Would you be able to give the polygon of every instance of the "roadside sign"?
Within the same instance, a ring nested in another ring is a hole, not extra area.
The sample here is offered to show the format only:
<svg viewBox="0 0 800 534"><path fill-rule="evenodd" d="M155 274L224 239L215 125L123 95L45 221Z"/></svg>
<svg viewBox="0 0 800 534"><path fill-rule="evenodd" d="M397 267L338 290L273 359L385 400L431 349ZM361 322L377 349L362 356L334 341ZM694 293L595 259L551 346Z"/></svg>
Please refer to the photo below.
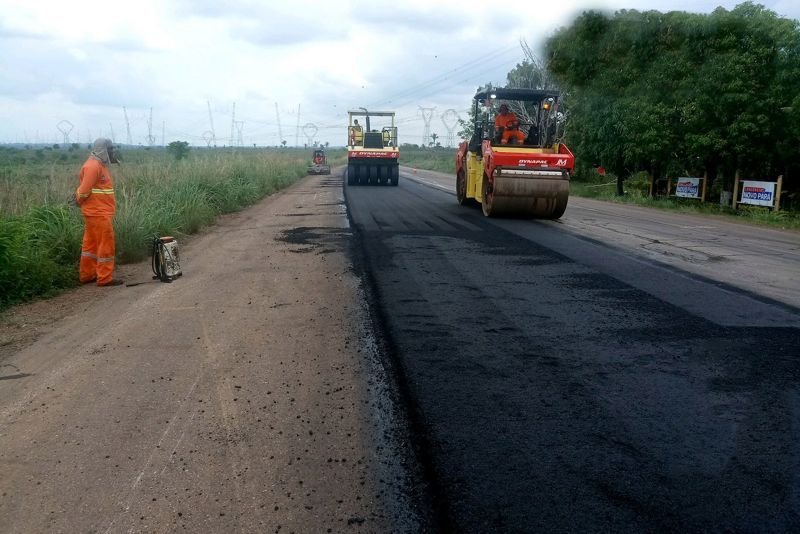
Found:
<svg viewBox="0 0 800 534"><path fill-rule="evenodd" d="M741 204L748 204L772 207L774 203L776 182L746 181L742 181L742 187Z"/></svg>
<svg viewBox="0 0 800 534"><path fill-rule="evenodd" d="M676 192L676 197L693 198L700 198L700 184L701 178L685 177L677 177Z"/></svg>
<svg viewBox="0 0 800 534"><path fill-rule="evenodd" d="M783 175L779 176L776 182L768 181L740 180L738 171L734 183L733 196L733 208L736 209L739 204L745 204L768 207L779 211L782 189Z"/></svg>

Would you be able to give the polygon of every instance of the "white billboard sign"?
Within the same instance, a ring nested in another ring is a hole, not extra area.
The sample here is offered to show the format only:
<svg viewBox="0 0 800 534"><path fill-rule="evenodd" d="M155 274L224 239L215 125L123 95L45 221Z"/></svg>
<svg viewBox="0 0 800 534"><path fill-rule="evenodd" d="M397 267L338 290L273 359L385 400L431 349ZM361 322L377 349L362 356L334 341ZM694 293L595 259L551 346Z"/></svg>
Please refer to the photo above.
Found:
<svg viewBox="0 0 800 534"><path fill-rule="evenodd" d="M677 178L676 197L695 198L700 198L700 182L701 178L683 177Z"/></svg>
<svg viewBox="0 0 800 534"><path fill-rule="evenodd" d="M741 203L755 205L772 207L774 205L775 189L776 184L773 182L749 181L742 181L742 188Z"/></svg>

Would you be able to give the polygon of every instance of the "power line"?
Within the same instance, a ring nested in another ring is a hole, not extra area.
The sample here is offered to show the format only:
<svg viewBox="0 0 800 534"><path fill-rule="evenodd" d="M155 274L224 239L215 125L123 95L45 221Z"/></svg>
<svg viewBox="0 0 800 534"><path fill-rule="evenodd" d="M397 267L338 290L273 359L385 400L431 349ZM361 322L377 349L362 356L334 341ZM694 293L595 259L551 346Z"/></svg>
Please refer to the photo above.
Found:
<svg viewBox="0 0 800 534"><path fill-rule="evenodd" d="M510 51L517 48L517 45L497 49L486 54L473 59L445 73L436 76L422 83L412 86L392 95L381 101L375 102L370 105L373 107L384 105L391 103L396 99L402 97L410 97L414 95L418 96L421 91L426 90L432 86L439 84L446 81L458 72L468 68L473 71L476 65L480 65L493 60L497 57Z"/></svg>

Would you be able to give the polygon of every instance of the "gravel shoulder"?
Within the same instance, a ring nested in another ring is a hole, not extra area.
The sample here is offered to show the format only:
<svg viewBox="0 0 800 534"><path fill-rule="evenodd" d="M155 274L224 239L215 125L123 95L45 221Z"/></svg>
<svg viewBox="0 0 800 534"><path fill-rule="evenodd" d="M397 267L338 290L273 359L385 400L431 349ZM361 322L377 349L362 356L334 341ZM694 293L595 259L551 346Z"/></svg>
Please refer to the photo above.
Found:
<svg viewBox="0 0 800 534"><path fill-rule="evenodd" d="M413 491L405 426L372 339L360 281L348 259L349 231L340 175L311 177L243 212L225 217L205 233L180 244L184 276L171 284L150 283L116 288L81 287L55 298L15 308L0 317L0 526L2 532L244 531L273 532L416 532L425 529ZM149 263L122 267L121 274L128 280L150 280Z"/></svg>

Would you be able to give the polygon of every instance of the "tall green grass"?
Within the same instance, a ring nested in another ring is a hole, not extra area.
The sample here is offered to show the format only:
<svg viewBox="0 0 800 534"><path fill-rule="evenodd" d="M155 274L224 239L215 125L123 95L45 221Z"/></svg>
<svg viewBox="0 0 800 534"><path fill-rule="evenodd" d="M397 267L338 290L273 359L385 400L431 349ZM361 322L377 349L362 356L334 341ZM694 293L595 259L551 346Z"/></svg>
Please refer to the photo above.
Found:
<svg viewBox="0 0 800 534"><path fill-rule="evenodd" d="M239 210L288 185L305 175L309 157L306 151L276 150L242 150L235 152L201 150L193 151L187 160L175 161L162 151L137 150L127 154L123 166L112 166L118 212L114 219L117 262L122 263L139 261L149 253L148 237L153 234L181 236L193 233L214 221L218 215ZM84 223L79 210L66 202L76 187L81 160L77 162L42 162L13 166L5 165L0 180L0 309L39 296L51 295L77 283L77 269Z"/></svg>

